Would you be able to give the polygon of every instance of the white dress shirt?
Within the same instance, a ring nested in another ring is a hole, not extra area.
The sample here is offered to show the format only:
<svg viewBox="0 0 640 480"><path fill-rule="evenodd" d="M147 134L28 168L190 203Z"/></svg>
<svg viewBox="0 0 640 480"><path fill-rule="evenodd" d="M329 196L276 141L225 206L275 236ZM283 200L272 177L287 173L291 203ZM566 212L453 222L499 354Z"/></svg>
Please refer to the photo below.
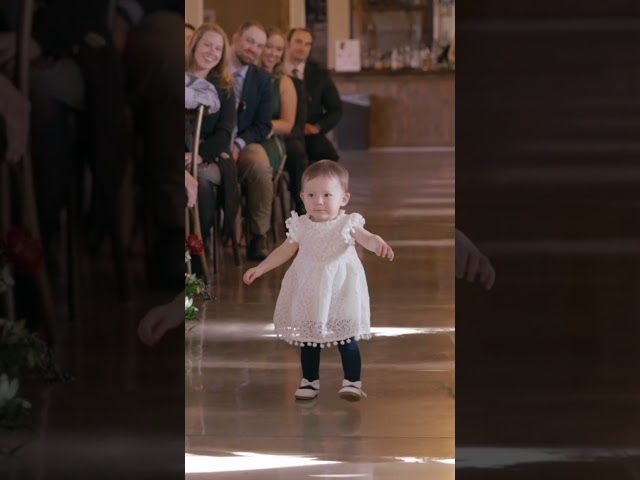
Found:
<svg viewBox="0 0 640 480"><path fill-rule="evenodd" d="M302 80L304 79L304 74L306 63L302 63L298 65L293 65L292 63L286 62L285 63L285 70L287 74L293 77L295 77ZM297 70L295 75L293 72L294 69Z"/></svg>

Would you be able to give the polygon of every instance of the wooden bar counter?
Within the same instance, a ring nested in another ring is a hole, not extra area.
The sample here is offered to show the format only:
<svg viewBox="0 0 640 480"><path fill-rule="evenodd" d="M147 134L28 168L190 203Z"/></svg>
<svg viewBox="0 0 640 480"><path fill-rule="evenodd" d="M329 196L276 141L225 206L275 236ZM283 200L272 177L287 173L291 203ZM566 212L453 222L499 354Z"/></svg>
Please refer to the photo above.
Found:
<svg viewBox="0 0 640 480"><path fill-rule="evenodd" d="M364 70L360 72L347 73L343 72L332 72L332 76L341 95L360 93L370 95L371 104L369 148L392 147L454 146L455 142L455 70L414 71Z"/></svg>

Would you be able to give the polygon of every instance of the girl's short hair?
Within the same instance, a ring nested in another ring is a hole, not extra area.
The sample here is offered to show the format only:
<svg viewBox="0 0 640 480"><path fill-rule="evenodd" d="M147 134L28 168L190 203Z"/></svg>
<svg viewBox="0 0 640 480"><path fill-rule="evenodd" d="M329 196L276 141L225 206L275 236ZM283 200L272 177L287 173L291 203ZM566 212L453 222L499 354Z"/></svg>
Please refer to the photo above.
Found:
<svg viewBox="0 0 640 480"><path fill-rule="evenodd" d="M338 179L343 190L346 194L348 192L349 180L349 174L346 168L336 161L328 160L321 160L311 164L311 165L304 170L302 177L302 188L304 191L304 186L306 182L318 177L322 177L324 176Z"/></svg>

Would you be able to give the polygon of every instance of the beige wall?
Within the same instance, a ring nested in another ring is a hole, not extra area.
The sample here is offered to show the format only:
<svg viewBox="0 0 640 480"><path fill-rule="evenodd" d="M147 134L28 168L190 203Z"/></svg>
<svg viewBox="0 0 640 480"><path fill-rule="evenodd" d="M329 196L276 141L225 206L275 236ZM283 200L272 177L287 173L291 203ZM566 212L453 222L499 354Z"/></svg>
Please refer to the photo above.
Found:
<svg viewBox="0 0 640 480"><path fill-rule="evenodd" d="M345 0L327 0L327 16L328 20L327 43L327 67L333 70L335 61L335 47L336 41L350 39L351 21L351 9L350 2Z"/></svg>
<svg viewBox="0 0 640 480"><path fill-rule="evenodd" d="M303 28L306 26L305 9L305 0L289 0L289 28L299 27Z"/></svg>
<svg viewBox="0 0 640 480"><path fill-rule="evenodd" d="M262 22L267 27L274 26L284 29L288 28L289 18L289 0L204 0L204 8L215 9L217 21L227 33L229 38L245 20L254 19Z"/></svg>
<svg viewBox="0 0 640 480"><path fill-rule="evenodd" d="M195 26L199 25L202 21L202 14L203 0L185 0L185 21Z"/></svg>
<svg viewBox="0 0 640 480"><path fill-rule="evenodd" d="M273 25L285 30L293 26L304 26L304 0L204 0L203 5L205 9L215 9L217 22L222 26L230 38L242 22L248 19L255 19L260 21L268 27ZM328 28L328 54L327 65L332 69L334 62L335 41L350 38L350 2L346 0L328 0L327 5L329 21Z"/></svg>

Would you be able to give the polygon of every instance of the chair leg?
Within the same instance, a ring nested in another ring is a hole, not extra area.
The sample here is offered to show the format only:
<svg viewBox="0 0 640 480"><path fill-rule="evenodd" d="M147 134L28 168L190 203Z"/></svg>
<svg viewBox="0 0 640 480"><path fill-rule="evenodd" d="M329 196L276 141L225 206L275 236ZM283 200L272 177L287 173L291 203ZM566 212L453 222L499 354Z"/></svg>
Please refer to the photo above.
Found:
<svg viewBox="0 0 640 480"><path fill-rule="evenodd" d="M232 247L234 259L234 264L237 266L241 266L241 261L239 249L239 243L235 229L234 229L231 235Z"/></svg>
<svg viewBox="0 0 640 480"><path fill-rule="evenodd" d="M250 248L251 238L250 221L248 215L247 191L243 188L241 207L240 210L242 214L243 224L244 227L245 245L247 259L250 255Z"/></svg>
<svg viewBox="0 0 640 480"><path fill-rule="evenodd" d="M0 162L0 185L1 199L0 204L2 211L0 216L2 224L0 231L1 236L4 238L11 226L11 193L9 175L9 168L7 162ZM14 293L12 285L7 287L4 293L6 299L5 306L5 318L12 322L16 321L16 310Z"/></svg>
<svg viewBox="0 0 640 480"><path fill-rule="evenodd" d="M293 211L293 206L290 197L290 192L287 190L284 195L289 197L287 203L287 199L283 199L282 202L282 211L284 222L291 214L292 209Z"/></svg>
<svg viewBox="0 0 640 480"><path fill-rule="evenodd" d="M116 271L116 277L121 301L126 302L131 301L131 291L129 270L127 262L125 246L120 223L117 218L113 218L111 222L111 240L112 244L113 260Z"/></svg>
<svg viewBox="0 0 640 480"><path fill-rule="evenodd" d="M66 242L67 244L66 260L67 266L67 292L68 312L69 320L73 321L77 319L79 310L79 284L78 280L79 276L79 264L78 260L79 250L78 240L79 236L78 222L79 216L79 206L75 182L72 182L71 190L69 196L66 220L67 234Z"/></svg>
<svg viewBox="0 0 640 480"><path fill-rule="evenodd" d="M198 207L197 205L190 209L192 221L192 225L194 230L194 234L202 241L200 220L199 218ZM204 251L200 254L203 270L206 282L207 285L211 284L211 274L209 270L208 260Z"/></svg>
<svg viewBox="0 0 640 480"><path fill-rule="evenodd" d="M241 216L241 204L238 209L238 213L236 217L233 221L233 227L231 233L231 239L234 258L234 262L236 266L241 266L240 250L239 248L240 238L238 234L239 228L236 228L238 216ZM242 199L242 190L239 184L238 189L239 198Z"/></svg>
<svg viewBox="0 0 640 480"><path fill-rule="evenodd" d="M221 246L220 229L220 221L219 210L220 209L216 208L213 220L212 247L213 266L213 270L214 274L218 273L220 265L220 250Z"/></svg>
<svg viewBox="0 0 640 480"><path fill-rule="evenodd" d="M250 247L251 237L249 221L248 217L246 217L246 213L245 212L244 223L244 231L246 246L246 254L248 258L250 255Z"/></svg>
<svg viewBox="0 0 640 480"><path fill-rule="evenodd" d="M190 224L191 224L190 216L188 207L185 207L185 243L187 242L188 238L189 235L192 229ZM187 273L190 274L192 273L192 262L190 258L186 261L187 267Z"/></svg>
<svg viewBox="0 0 640 480"><path fill-rule="evenodd" d="M278 191L280 199L280 203L282 215L282 219L283 225L286 220L290 215L290 213L293 209L291 193L284 178L280 178L280 186Z"/></svg>
<svg viewBox="0 0 640 480"><path fill-rule="evenodd" d="M274 194L272 205L271 228L273 237L274 247L278 245L279 241L279 224L278 220L279 214L279 199L277 194Z"/></svg>

